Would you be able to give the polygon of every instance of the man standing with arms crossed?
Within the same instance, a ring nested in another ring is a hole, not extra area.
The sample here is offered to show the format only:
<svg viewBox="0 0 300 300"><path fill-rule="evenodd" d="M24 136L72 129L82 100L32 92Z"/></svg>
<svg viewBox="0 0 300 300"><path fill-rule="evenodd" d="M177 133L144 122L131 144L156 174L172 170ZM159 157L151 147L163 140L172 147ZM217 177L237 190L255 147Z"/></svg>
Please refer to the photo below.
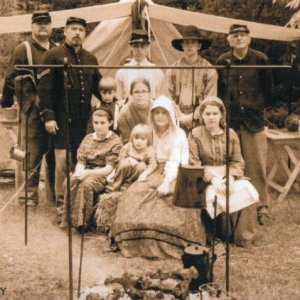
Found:
<svg viewBox="0 0 300 300"><path fill-rule="evenodd" d="M272 86L272 80L270 71L266 69L250 68L248 69L231 69L229 75L229 85L226 80L226 71L221 71L219 77L219 96L225 101L227 88L229 91L229 108L230 122L229 126L237 131L240 135L242 151L246 166L246 175L250 177L259 194L260 200L258 208L258 221L260 225L265 225L269 223L269 212L268 208L269 202L269 198L267 188L266 170L267 148L266 134L264 130L264 108L267 104L268 96ZM217 64L246 65L268 65L268 59L265 54L250 47L251 40L249 28L245 25L237 24L233 24L230 28L227 40L232 49L219 57Z"/></svg>
<svg viewBox="0 0 300 300"><path fill-rule="evenodd" d="M14 97L16 93L15 86L15 79L18 75L29 74L33 74L33 79L37 85L37 74L38 72L36 68L17 71L14 68L15 65L21 65L34 64L38 65L42 63L42 57L47 50L55 46L49 39L52 31L51 22L51 17L47 11L35 11L32 16L32 35L29 40L23 42L16 47L13 53L7 70L3 92L2 107L11 107L14 103ZM40 175L40 167L34 170L43 158L43 154L47 151L47 141L46 134L39 116L39 110L37 101L31 103L29 99L23 99L22 109L19 114L19 146L25 151L26 113L29 117L28 122L28 141L29 165L28 196L28 205L38 205L38 187ZM47 164L50 171L49 175L51 184L53 184L54 176L54 169L51 173L52 168L54 168L53 153L50 152L47 156ZM24 194L18 198L21 204L24 202ZM34 95L36 91L33 90L29 92Z"/></svg>
<svg viewBox="0 0 300 300"><path fill-rule="evenodd" d="M66 128L65 123L68 116L70 133L69 134L71 155L72 162L75 166L76 160L77 150L82 140L86 134L87 126L91 108L91 98L93 94L100 99L98 88L98 84L101 77L98 68L94 68L70 69L68 91L69 116L66 115L64 100L64 78L62 69L47 68L40 71L39 75L40 79L39 91L41 116L45 124L46 131L53 136L56 166L55 167L55 189L57 206L60 206L63 202L63 184L66 177ZM96 57L82 47L83 42L86 35L86 20L75 17L68 17L64 31L65 42L61 45L49 51L45 54L43 63L47 65L60 65L64 64L64 59L68 59L68 64L75 65L98 65Z"/></svg>

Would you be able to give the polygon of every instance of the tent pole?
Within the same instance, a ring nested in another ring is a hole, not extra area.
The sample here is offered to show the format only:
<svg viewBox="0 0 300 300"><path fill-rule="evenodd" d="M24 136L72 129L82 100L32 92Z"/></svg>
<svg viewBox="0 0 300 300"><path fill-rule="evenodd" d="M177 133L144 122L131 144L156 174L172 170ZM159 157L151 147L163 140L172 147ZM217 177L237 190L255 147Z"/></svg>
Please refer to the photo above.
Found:
<svg viewBox="0 0 300 300"><path fill-rule="evenodd" d="M25 158L24 162L25 174L25 246L27 246L28 236L28 174L30 154L28 151L29 146L28 135L29 127L28 129L29 121L29 113L31 113L27 111L25 114ZM22 138L20 134L20 144ZM21 113L20 116L21 118Z"/></svg>
<svg viewBox="0 0 300 300"><path fill-rule="evenodd" d="M68 84L69 86L68 77L68 73L70 66L66 57L64 57L64 65L63 69L64 75L64 95L65 115L66 137L66 169L67 175L66 173L67 185L66 195L67 213L67 220L68 242L69 268L69 300L73 300L73 273L72 250L72 234L71 213L71 209L70 186L70 153L69 120L69 112L68 89Z"/></svg>
<svg viewBox="0 0 300 300"><path fill-rule="evenodd" d="M230 288L230 250L229 245L230 241L229 228L230 223L229 204L229 192L230 194L229 187L229 162L229 137L229 125L230 117L229 110L230 112L229 105L230 105L229 100L229 84L230 62L227 62L226 74L226 78L227 86L225 102L226 112L226 291L229 292Z"/></svg>

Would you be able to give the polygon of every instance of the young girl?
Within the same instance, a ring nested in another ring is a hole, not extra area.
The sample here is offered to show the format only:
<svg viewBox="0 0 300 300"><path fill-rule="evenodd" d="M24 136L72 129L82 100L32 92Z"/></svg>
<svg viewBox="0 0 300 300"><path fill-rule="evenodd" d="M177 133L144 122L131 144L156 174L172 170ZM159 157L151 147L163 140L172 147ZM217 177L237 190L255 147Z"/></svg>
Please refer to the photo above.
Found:
<svg viewBox="0 0 300 300"><path fill-rule="evenodd" d="M211 238L213 227L212 219L214 215L213 201L217 195L217 206L216 233L218 237L222 239L226 237L225 228L225 216L223 212L227 209L225 204L226 182L225 178L226 170L226 160L225 107L222 100L216 97L210 96L203 100L200 106L201 125L193 129L189 137L190 164L200 164L205 167L205 178L209 185L206 191L206 209L202 213L203 222L206 228L207 238L207 244L211 244ZM229 207L230 215L230 233L232 241L237 245L242 247L246 247L250 246L254 239L256 231L256 203L258 200L258 196L257 192L248 180L245 180L244 173L245 164L241 152L240 142L238 137L234 130L229 129L229 177L230 203Z"/></svg>
<svg viewBox="0 0 300 300"><path fill-rule="evenodd" d="M72 226L77 228L80 233L87 229L91 219L94 202L94 193L103 192L107 183L106 176L111 173L117 162L119 153L122 146L122 141L118 136L109 129L113 123L111 114L106 110L99 108L93 112L92 120L94 131L93 133L87 135L82 142L77 153L77 159L78 161L71 179L71 199L72 203L71 208L71 214ZM65 225L66 214L63 214L62 226ZM66 199L65 201L65 211L66 209ZM65 200L66 198L66 189L65 191Z"/></svg>
<svg viewBox="0 0 300 300"><path fill-rule="evenodd" d="M139 124L133 128L130 136L130 140L122 149L119 156L119 162L115 170L108 176L107 181L111 183L105 189L110 192L118 190L122 185L124 183L130 184L136 180L141 181L145 181L147 176L151 174L155 170L157 166L155 155L155 153L151 145L151 132L149 126L144 124Z"/></svg>

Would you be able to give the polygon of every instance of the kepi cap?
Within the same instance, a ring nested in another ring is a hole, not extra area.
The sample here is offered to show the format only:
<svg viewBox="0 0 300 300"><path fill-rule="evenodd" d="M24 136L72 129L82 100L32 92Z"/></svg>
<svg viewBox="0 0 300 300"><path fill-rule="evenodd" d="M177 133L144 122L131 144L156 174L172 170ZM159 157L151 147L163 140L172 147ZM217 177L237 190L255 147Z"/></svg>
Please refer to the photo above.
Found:
<svg viewBox="0 0 300 300"><path fill-rule="evenodd" d="M248 25L242 24L232 24L230 27L229 31L229 35L232 34L239 32L251 33L250 32L250 31L248 27L246 26Z"/></svg>
<svg viewBox="0 0 300 300"><path fill-rule="evenodd" d="M148 33L147 31L139 29L135 30L133 30L131 36L129 43L129 44L142 43L150 43Z"/></svg>
<svg viewBox="0 0 300 300"><path fill-rule="evenodd" d="M33 12L32 17L32 23L50 23L51 21L51 17L48 11L44 10L37 10Z"/></svg>
<svg viewBox="0 0 300 300"><path fill-rule="evenodd" d="M208 49L211 44L211 40L204 38L201 34L199 30L196 26L190 25L185 27L184 28L182 32L182 38L172 40L172 45L176 50L183 51L182 44L183 40L198 40L198 42L202 45L201 50Z"/></svg>
<svg viewBox="0 0 300 300"><path fill-rule="evenodd" d="M86 27L87 23L86 20L78 17L72 17L72 16L68 18L66 22L66 26L71 24L73 23L77 23L83 26L84 27Z"/></svg>

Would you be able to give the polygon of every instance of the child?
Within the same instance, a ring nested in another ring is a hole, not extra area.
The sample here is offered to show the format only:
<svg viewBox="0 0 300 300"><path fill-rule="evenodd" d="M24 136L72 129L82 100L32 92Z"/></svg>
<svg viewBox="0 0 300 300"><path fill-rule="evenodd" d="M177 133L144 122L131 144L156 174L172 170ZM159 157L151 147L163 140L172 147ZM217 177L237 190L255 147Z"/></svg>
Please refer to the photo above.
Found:
<svg viewBox="0 0 300 300"><path fill-rule="evenodd" d="M149 126L144 124L137 124L133 129L130 136L130 141L124 145L120 153L119 157L119 161L117 166L115 170L108 176L107 181L111 183L106 187L106 191L111 192L119 190L123 183L131 183L136 180L141 181L145 181L148 175L149 175L157 168L157 164L154 151L151 145L152 138Z"/></svg>
<svg viewBox="0 0 300 300"><path fill-rule="evenodd" d="M113 117L113 131L116 132L117 130L118 118L120 110L122 107L122 102L117 99L116 96L116 83L114 78L109 76L105 76L100 80L99 85L99 90L101 97L100 104L99 102L98 108L100 107L105 109L109 111Z"/></svg>
<svg viewBox="0 0 300 300"><path fill-rule="evenodd" d="M112 116L109 111L99 108L93 112L92 121L94 132L86 136L79 147L77 154L77 162L74 173L71 178L71 199L72 203L71 208L71 214L72 226L77 228L80 233L87 229L91 218L94 205L94 193L98 193L104 191L106 184L106 176L111 173L117 163L119 154L122 147L122 142L120 138L109 129L112 124ZM62 227L65 225L65 220L66 214L63 214ZM66 200L64 209L66 210ZM66 198L66 190L65 192L65 200Z"/></svg>

